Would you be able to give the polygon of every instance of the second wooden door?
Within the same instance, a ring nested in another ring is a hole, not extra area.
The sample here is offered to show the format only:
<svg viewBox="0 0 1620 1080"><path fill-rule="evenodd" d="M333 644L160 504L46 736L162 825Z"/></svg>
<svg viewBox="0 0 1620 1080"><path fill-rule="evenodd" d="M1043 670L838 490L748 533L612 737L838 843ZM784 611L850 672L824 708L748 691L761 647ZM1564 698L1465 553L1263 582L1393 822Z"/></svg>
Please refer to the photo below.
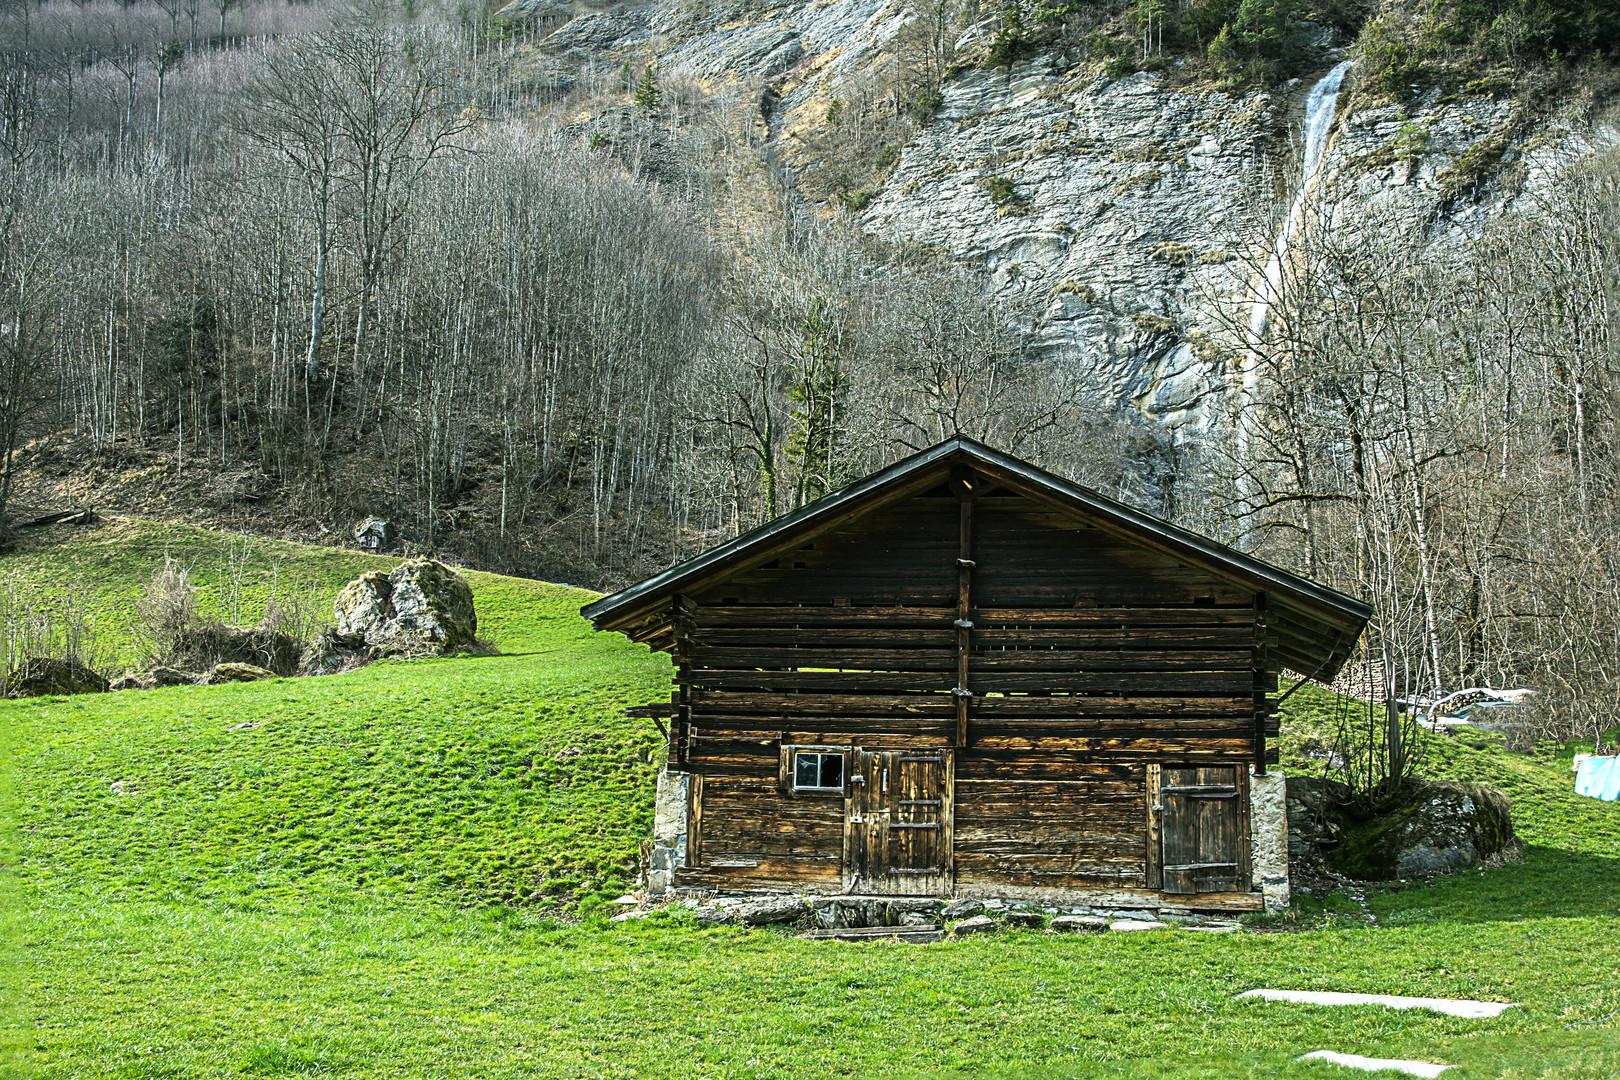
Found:
<svg viewBox="0 0 1620 1080"><path fill-rule="evenodd" d="M942 895L950 888L952 753L947 749L920 751L855 751L852 755L852 774L846 826L846 887L850 892L879 894Z"/></svg>
<svg viewBox="0 0 1620 1080"><path fill-rule="evenodd" d="M1246 772L1239 766L1197 767L1166 767L1162 769L1158 795L1162 806L1162 888L1165 893L1186 894L1247 891L1249 887L1249 850Z"/></svg>

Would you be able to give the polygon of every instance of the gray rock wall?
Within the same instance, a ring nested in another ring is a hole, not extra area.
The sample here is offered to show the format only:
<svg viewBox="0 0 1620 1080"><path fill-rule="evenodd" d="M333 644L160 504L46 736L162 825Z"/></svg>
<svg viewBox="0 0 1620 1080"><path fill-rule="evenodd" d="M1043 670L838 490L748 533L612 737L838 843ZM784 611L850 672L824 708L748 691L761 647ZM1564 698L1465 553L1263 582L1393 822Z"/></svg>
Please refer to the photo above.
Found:
<svg viewBox="0 0 1620 1080"><path fill-rule="evenodd" d="M1192 437L1220 423L1235 407L1235 372L1212 344L1246 323L1248 301L1299 183L1300 111L1315 77L1234 97L1209 88L1173 88L1157 73L1113 77L1058 49L1003 69L964 69L943 88L943 106L919 129L859 222L879 238L917 240L990 273L997 296L1026 314L1038 349L1091 373L1099 389L1161 424L1173 438ZM1363 105L1351 69L1311 203L1328 218L1375 212L1383 229L1422 237L1444 255L1479 234L1486 220L1546 190L1561 163L1620 140L1613 116L1585 116L1579 104L1514 127L1512 102L1485 96L1442 99L1437 89L1402 107ZM779 89L770 138L774 155L789 171L830 100L893 60L895 37L910 15L904 0L785 0L747 5L658 0L580 16L554 32L545 46L561 60L657 59L661 67L720 84ZM1513 139L1504 159L1523 183L1492 187L1481 201L1453 198L1446 174L1469 150L1508 131ZM992 32L987 23L963 35L968 44ZM991 181L1010 183L1011 194L985 186Z"/></svg>

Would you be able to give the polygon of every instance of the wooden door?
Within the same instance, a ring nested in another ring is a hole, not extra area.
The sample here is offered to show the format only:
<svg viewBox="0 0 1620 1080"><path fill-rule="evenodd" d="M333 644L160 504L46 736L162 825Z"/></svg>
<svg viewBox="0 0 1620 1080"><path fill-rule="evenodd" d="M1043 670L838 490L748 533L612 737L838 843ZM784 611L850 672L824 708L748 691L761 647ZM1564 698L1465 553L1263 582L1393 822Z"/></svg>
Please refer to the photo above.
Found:
<svg viewBox="0 0 1620 1080"><path fill-rule="evenodd" d="M1179 894L1250 891L1249 844L1245 769L1237 766L1199 767L1165 767L1161 770L1159 794L1162 811L1162 892Z"/></svg>
<svg viewBox="0 0 1620 1080"><path fill-rule="evenodd" d="M952 752L947 749L919 751L856 751L852 752L852 772L846 824L847 890L855 893L937 895L948 892L952 828L951 824Z"/></svg>

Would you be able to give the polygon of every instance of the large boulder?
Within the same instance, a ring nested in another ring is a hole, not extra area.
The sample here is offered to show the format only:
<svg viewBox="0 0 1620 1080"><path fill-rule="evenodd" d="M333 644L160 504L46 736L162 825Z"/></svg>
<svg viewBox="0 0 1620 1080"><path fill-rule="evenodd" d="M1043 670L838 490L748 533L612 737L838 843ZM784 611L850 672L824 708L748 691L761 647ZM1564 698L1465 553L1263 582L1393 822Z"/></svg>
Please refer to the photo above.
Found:
<svg viewBox="0 0 1620 1080"><path fill-rule="evenodd" d="M1360 880L1384 880L1425 876L1474 866L1516 843L1508 798L1498 790L1482 784L1440 782L1411 784L1394 797L1369 810L1347 807L1336 846L1327 853L1328 862L1341 873Z"/></svg>
<svg viewBox="0 0 1620 1080"><path fill-rule="evenodd" d="M110 692L153 688L155 684L148 675L131 669L126 669L123 673L110 681L108 688Z"/></svg>
<svg viewBox="0 0 1620 1080"><path fill-rule="evenodd" d="M107 692L108 680L78 660L43 657L26 659L5 678L4 691L6 697L13 698Z"/></svg>
<svg viewBox="0 0 1620 1080"><path fill-rule="evenodd" d="M477 622L471 588L459 574L440 563L424 558L406 561L390 573L370 572L346 585L334 602L336 632L340 637L363 640L367 645L397 648L405 652L432 651L448 653L475 645Z"/></svg>
<svg viewBox="0 0 1620 1080"><path fill-rule="evenodd" d="M144 674L144 680L149 681L151 686L158 687L166 687L195 684L202 677L198 674L168 665L158 665L147 670Z"/></svg>
<svg viewBox="0 0 1620 1080"><path fill-rule="evenodd" d="M202 682L207 685L217 685L240 682L248 682L277 677L276 673L267 669L246 663L223 663L217 665L203 677Z"/></svg>

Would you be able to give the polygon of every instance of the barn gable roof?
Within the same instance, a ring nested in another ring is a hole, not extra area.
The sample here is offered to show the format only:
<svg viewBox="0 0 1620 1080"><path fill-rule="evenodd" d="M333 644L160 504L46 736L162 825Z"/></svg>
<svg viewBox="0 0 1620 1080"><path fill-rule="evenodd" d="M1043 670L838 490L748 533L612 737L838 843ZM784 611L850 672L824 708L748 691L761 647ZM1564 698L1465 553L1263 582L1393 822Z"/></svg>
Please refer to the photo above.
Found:
<svg viewBox="0 0 1620 1080"><path fill-rule="evenodd" d="M1134 542L1196 566L1213 575L1268 594L1268 617L1282 640L1276 654L1289 667L1316 678L1329 679L1338 673L1373 612L1361 601L1152 516L960 434L635 585L584 606L580 612L600 630L630 631L653 621L668 626L670 601L677 594L710 585L883 505L916 495L943 480L957 466L968 465L1018 494L1047 503ZM654 635L643 632L631 635L643 641Z"/></svg>

